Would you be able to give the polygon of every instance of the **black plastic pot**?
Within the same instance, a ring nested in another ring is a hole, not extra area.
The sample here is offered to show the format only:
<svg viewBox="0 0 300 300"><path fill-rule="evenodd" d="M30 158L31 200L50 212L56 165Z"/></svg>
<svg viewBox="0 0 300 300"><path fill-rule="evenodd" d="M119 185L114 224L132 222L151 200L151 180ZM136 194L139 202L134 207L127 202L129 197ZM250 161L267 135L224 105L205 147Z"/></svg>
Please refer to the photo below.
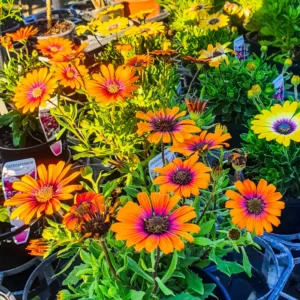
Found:
<svg viewBox="0 0 300 300"><path fill-rule="evenodd" d="M231 300L230 296L222 283L219 278L212 273L204 269L193 267L192 270L195 273L203 280L203 283L211 283L216 284L216 287L213 292L218 298L220 300ZM216 299L211 297L209 299Z"/></svg>
<svg viewBox="0 0 300 300"><path fill-rule="evenodd" d="M229 123L221 123L227 127L228 131L231 135L233 137L229 140L230 148L230 149L239 148L241 148L242 139L241 138L241 134L247 133L248 131L247 127L243 125L239 124Z"/></svg>
<svg viewBox="0 0 300 300"><path fill-rule="evenodd" d="M36 162L36 166L42 163L47 165L51 163L56 163L62 160L63 161L68 162L70 158L70 153L68 148L67 141L64 135L61 140L62 144L62 153L57 156L54 155L50 148L51 145L55 143L55 141L47 142L33 147L13 149L11 148L0 147L0 153L2 165L7 162L19 160L29 158L34 158Z"/></svg>
<svg viewBox="0 0 300 300"><path fill-rule="evenodd" d="M280 234L299 234L300 232L300 199L299 199L292 197L285 198L285 196L283 199L285 202L285 207L282 211L282 214L280 218L281 223L278 227L274 227L273 232L271 233Z"/></svg>

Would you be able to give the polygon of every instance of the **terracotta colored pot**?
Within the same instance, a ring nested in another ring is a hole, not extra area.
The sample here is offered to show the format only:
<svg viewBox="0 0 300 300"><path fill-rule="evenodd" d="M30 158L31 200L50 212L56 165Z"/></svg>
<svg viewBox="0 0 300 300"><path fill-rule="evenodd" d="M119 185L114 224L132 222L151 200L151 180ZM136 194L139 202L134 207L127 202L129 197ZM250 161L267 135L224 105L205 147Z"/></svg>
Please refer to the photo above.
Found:
<svg viewBox="0 0 300 300"><path fill-rule="evenodd" d="M125 8L124 9L126 18L127 17L137 13L141 11L154 9L154 12L148 15L146 19L158 16L160 13L160 5L154 0L126 0L124 4L125 4ZM122 2L119 0L113 0L116 2Z"/></svg>

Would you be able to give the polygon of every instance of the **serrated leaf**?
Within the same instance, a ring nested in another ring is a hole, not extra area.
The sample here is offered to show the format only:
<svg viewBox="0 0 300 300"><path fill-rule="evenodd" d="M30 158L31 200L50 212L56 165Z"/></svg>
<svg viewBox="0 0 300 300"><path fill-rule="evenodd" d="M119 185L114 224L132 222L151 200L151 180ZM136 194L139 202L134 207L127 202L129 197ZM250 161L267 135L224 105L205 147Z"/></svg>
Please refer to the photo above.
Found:
<svg viewBox="0 0 300 300"><path fill-rule="evenodd" d="M186 277L186 281L189 288L198 293L201 295L205 294L204 293L204 289L203 285L202 278L200 278L197 274L192 271L187 269L184 273Z"/></svg>
<svg viewBox="0 0 300 300"><path fill-rule="evenodd" d="M249 260L246 252L244 247L241 247L242 252L243 256L242 263L243 261L243 267L247 275L251 278L252 276L252 267Z"/></svg>

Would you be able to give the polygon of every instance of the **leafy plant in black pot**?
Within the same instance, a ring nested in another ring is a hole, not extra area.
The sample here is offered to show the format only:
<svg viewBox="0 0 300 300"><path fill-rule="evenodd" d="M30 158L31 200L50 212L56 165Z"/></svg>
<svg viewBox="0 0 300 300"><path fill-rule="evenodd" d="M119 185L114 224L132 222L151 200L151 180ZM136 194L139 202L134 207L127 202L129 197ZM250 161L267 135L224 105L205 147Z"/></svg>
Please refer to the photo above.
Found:
<svg viewBox="0 0 300 300"><path fill-rule="evenodd" d="M282 105L276 104L269 109L262 111L262 114L256 116L252 122L251 130L242 136L244 142L243 147L249 154L248 158L250 162L253 161L245 170L247 176L257 180L263 178L277 186L279 191L284 195L283 199L286 203L286 207L283 211L282 216L282 224L273 232L290 234L300 232L300 223L299 219L300 207L300 173L299 169L300 159L300 118L298 102L291 102L287 101Z"/></svg>

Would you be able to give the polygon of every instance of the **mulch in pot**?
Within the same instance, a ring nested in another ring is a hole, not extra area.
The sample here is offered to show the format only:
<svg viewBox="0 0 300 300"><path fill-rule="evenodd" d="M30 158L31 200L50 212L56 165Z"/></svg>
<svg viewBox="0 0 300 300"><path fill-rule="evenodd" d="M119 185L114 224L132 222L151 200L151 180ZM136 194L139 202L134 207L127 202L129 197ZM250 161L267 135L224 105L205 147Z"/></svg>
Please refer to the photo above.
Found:
<svg viewBox="0 0 300 300"><path fill-rule="evenodd" d="M63 33L67 31L72 29L72 23L65 21L53 21L52 26L49 30L47 27L47 21L45 20L40 20L42 21L37 21L37 23L35 23L35 26L39 29L38 36L50 36Z"/></svg>

